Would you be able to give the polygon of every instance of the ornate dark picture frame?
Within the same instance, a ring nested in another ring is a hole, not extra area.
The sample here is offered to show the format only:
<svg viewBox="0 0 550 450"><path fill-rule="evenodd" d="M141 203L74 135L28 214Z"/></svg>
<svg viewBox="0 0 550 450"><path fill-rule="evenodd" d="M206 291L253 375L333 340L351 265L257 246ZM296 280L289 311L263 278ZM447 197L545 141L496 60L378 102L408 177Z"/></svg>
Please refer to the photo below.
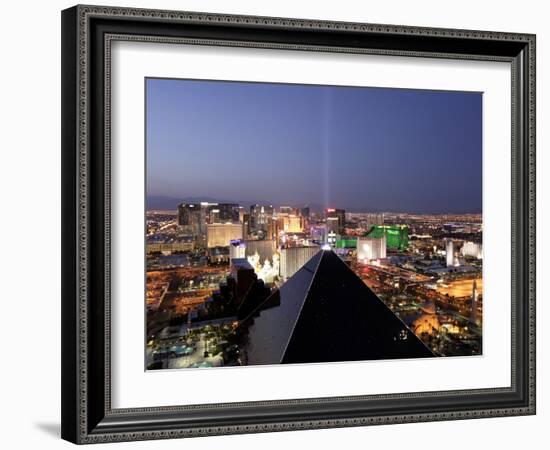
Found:
<svg viewBox="0 0 550 450"><path fill-rule="evenodd" d="M352 426L535 414L535 35L523 34L320 21L89 6L76 6L62 12L62 437L74 443L89 443ZM512 237L512 360L511 386L503 388L324 398L130 409L112 409L110 396L110 295L110 47L114 40L140 40L149 42L254 47L329 52L341 52L439 58L508 61L512 68Z"/></svg>

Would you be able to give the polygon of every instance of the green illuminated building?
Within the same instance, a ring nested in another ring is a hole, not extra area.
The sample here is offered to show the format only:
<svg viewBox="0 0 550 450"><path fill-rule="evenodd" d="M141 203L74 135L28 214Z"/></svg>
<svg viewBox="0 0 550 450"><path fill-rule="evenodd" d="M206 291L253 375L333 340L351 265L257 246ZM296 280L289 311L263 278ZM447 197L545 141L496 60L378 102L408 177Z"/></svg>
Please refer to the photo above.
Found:
<svg viewBox="0 0 550 450"><path fill-rule="evenodd" d="M368 237L377 238L382 238L385 234L387 248L391 249L404 250L408 247L408 232L409 230L407 225L374 225L370 232L366 233Z"/></svg>
<svg viewBox="0 0 550 450"><path fill-rule="evenodd" d="M341 239L336 241L335 246L336 248L343 249L353 249L357 247L357 239L355 238L350 238L346 239Z"/></svg>

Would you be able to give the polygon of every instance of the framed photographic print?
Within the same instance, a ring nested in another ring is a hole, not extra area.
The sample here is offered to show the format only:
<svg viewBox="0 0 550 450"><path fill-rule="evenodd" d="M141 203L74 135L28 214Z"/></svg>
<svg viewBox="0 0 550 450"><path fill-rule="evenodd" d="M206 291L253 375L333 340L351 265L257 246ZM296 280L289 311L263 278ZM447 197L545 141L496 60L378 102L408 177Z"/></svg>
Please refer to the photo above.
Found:
<svg viewBox="0 0 550 450"><path fill-rule="evenodd" d="M62 12L62 236L62 437L76 443L87 443L535 414L535 35L89 6L76 6Z"/></svg>

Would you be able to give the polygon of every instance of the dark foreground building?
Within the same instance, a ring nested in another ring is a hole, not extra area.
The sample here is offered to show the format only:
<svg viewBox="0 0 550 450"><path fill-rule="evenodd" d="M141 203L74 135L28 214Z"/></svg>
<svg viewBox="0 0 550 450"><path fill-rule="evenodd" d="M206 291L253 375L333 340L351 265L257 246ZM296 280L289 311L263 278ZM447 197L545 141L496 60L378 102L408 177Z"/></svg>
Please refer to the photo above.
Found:
<svg viewBox="0 0 550 450"><path fill-rule="evenodd" d="M243 337L241 356L243 365L291 363L305 363L427 357L435 356L430 349L392 312L336 254L329 250L321 250L314 256L279 289L266 299L240 326Z"/></svg>

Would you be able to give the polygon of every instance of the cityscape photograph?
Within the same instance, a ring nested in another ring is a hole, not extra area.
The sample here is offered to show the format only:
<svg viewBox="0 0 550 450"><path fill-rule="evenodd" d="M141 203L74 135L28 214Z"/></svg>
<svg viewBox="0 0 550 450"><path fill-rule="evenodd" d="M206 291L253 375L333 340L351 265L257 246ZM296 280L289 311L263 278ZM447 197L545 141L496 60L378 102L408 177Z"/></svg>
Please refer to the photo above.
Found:
<svg viewBox="0 0 550 450"><path fill-rule="evenodd" d="M145 82L146 114L145 271L145 370L223 367L445 357L482 356L483 300L482 142L482 92L201 80L147 78Z"/></svg>

